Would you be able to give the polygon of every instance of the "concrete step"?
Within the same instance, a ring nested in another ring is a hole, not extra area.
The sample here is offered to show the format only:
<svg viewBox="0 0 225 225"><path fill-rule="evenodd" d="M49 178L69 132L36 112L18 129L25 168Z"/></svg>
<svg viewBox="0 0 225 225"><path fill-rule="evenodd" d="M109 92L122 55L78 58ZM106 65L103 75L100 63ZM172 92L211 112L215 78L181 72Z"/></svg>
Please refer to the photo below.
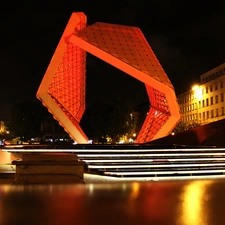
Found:
<svg viewBox="0 0 225 225"><path fill-rule="evenodd" d="M87 169L86 171L91 174L100 174L104 176L121 177L166 177L170 176L172 177L177 176L188 177L193 176L198 177L202 176L205 177L209 175L218 176L224 176L225 170L225 148L205 147L207 148L202 147L172 146L170 148L163 146L156 146L138 145L131 145L130 147L126 145L114 146L106 145L108 146L99 146L93 145L85 146L80 145L72 148L53 147L55 148L43 148L35 146L35 148L27 148L19 147L7 148L6 151L14 153L18 153L47 152L76 154L79 159L86 163Z"/></svg>

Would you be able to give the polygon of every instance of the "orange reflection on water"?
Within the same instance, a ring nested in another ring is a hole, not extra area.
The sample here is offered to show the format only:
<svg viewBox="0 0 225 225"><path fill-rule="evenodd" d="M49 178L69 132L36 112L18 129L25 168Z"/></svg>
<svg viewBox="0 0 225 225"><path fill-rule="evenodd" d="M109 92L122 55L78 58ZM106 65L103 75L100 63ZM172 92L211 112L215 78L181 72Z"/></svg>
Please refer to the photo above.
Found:
<svg viewBox="0 0 225 225"><path fill-rule="evenodd" d="M203 225L207 224L208 219L207 216L207 202L210 198L210 196L207 192L208 186L213 182L209 180L203 180L201 181L194 181L190 183L184 187L184 192L182 196L181 212L181 216L179 221L178 222L179 225L183 224L194 225L198 224L199 225Z"/></svg>
<svg viewBox="0 0 225 225"><path fill-rule="evenodd" d="M138 197L140 190L140 184L138 183L134 183L132 184L132 188L131 197L130 195L131 199L136 199Z"/></svg>

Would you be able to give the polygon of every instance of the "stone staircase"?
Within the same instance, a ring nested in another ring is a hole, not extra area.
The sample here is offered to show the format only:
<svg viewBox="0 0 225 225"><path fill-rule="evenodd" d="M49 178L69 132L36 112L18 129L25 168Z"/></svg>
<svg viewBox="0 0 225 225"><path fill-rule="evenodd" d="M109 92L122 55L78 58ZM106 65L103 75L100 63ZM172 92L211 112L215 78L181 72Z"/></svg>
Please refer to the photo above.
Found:
<svg viewBox="0 0 225 225"><path fill-rule="evenodd" d="M33 146L11 147L6 150L12 152L64 152L77 154L78 158L86 163L86 168L85 172L91 174L96 174L107 177L122 178L134 179L135 178L155 178L159 179L174 178L190 178L225 177L225 148L206 147L202 146L200 147L177 145L170 145L166 146L162 145L152 145L148 144L138 145L84 145L62 146Z"/></svg>
<svg viewBox="0 0 225 225"><path fill-rule="evenodd" d="M198 147L198 148L183 146L153 146L142 145L138 146L113 146L113 148L97 149L92 149L87 151L87 149L82 150L82 149L76 151L78 158L86 162L88 169L88 173L101 174L99 175L126 178L145 177L172 177L204 177L210 176L223 177L225 173L225 148L220 148Z"/></svg>

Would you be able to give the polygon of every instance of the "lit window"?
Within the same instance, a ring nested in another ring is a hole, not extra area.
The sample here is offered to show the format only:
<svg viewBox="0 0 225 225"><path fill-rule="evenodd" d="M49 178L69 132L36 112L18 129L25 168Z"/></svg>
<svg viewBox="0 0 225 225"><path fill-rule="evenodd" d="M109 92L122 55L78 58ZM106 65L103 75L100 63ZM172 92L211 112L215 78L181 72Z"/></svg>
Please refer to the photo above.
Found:
<svg viewBox="0 0 225 225"><path fill-rule="evenodd" d="M220 116L219 115L219 109L217 107L216 112L216 117Z"/></svg>
<svg viewBox="0 0 225 225"><path fill-rule="evenodd" d="M211 97L210 100L211 105L213 105L213 97Z"/></svg>
<svg viewBox="0 0 225 225"><path fill-rule="evenodd" d="M216 103L218 103L218 95L216 95L215 98Z"/></svg>
<svg viewBox="0 0 225 225"><path fill-rule="evenodd" d="M214 110L211 110L211 118L215 117L214 116Z"/></svg>

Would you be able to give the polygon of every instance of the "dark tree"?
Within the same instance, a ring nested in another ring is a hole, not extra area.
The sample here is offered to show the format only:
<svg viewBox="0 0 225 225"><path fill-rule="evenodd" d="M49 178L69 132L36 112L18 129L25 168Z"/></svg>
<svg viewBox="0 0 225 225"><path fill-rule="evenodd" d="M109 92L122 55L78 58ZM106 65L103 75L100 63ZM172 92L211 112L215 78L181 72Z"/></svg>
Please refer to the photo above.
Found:
<svg viewBox="0 0 225 225"><path fill-rule="evenodd" d="M123 101L122 99L116 99L109 105L100 102L95 104L92 108L87 110L84 115L81 121L81 126L89 138L97 141L103 143L106 137L111 137L114 143L118 141L119 137L129 134L130 132L134 130L134 121L131 121L131 117L132 109L130 105L127 101Z"/></svg>
<svg viewBox="0 0 225 225"><path fill-rule="evenodd" d="M91 109L86 109L83 116L82 117L80 123L81 128L82 128L86 135L90 138L92 135L92 130L90 125Z"/></svg>
<svg viewBox="0 0 225 225"><path fill-rule="evenodd" d="M107 104L103 103L96 103L91 109L89 113L88 111L88 120L89 128L87 129L89 132L90 138L94 139L98 139L99 137L106 136L107 134L107 127L108 121L109 107Z"/></svg>
<svg viewBox="0 0 225 225"><path fill-rule="evenodd" d="M191 122L191 123L180 121L177 125L173 131L173 132L177 133L185 131L199 126L201 125L197 122Z"/></svg>
<svg viewBox="0 0 225 225"><path fill-rule="evenodd" d="M18 136L22 139L26 141L33 137L41 136L41 124L48 112L44 106L43 107L41 103L31 102L33 101L25 101L18 103L13 106L11 114L11 118L8 125L10 132L12 132L14 136Z"/></svg>
<svg viewBox="0 0 225 225"><path fill-rule="evenodd" d="M136 115L136 132L139 133L146 118L147 114L149 111L150 107L150 103L149 102L145 102L139 105L134 108L134 112Z"/></svg>
<svg viewBox="0 0 225 225"><path fill-rule="evenodd" d="M118 141L119 137L128 133L129 133L130 127L130 122L129 124L130 118L130 114L132 111L132 109L130 105L127 101L123 101L123 100L118 98L118 99L115 100L114 103L111 108L109 115L107 127L108 128L107 133L112 139L112 140L114 143Z"/></svg>

